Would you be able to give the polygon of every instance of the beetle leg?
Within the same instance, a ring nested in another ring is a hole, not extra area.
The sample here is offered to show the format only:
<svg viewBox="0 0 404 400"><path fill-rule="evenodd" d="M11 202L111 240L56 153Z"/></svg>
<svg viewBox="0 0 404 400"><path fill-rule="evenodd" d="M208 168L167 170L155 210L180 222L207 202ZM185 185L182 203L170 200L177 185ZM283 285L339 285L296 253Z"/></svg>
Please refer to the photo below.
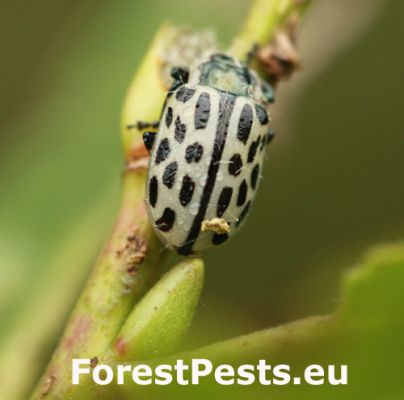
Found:
<svg viewBox="0 0 404 400"><path fill-rule="evenodd" d="M143 134L143 141L146 148L149 153L150 153L154 143L156 135L156 132L154 131L145 131Z"/></svg>
<svg viewBox="0 0 404 400"><path fill-rule="evenodd" d="M187 83L188 83L189 74L189 70L187 68L179 67L173 67L171 70L170 74L173 79L173 83L169 89L168 95L172 94L173 92L183 85Z"/></svg>
<svg viewBox="0 0 404 400"><path fill-rule="evenodd" d="M248 66L250 66L251 63L256 56L259 49L259 45L256 43L254 44L253 44L252 48L247 52L245 60L245 64Z"/></svg>
<svg viewBox="0 0 404 400"><path fill-rule="evenodd" d="M269 130L266 135L266 143L267 145L272 141L275 136L275 131L273 129L269 129Z"/></svg>
<svg viewBox="0 0 404 400"><path fill-rule="evenodd" d="M178 81L182 84L188 83L189 74L189 70L187 68L179 67L173 67L171 70L170 74L172 78L176 81Z"/></svg>
<svg viewBox="0 0 404 400"><path fill-rule="evenodd" d="M160 121L154 121L150 122L144 121L137 121L137 122L133 124L129 124L125 127L128 129L132 129L135 128L139 130L150 129L157 129L159 126Z"/></svg>

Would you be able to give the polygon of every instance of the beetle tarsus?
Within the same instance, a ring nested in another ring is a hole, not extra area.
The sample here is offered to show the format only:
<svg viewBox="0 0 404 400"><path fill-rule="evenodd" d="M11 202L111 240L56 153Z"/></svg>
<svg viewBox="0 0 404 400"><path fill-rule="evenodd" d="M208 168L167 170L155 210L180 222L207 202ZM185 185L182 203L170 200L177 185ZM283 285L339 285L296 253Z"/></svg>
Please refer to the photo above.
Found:
<svg viewBox="0 0 404 400"><path fill-rule="evenodd" d="M129 124L125 127L128 129L136 129L140 130L149 129L157 129L159 126L160 121L154 121L150 122L144 121L137 121L137 122L133 124Z"/></svg>
<svg viewBox="0 0 404 400"><path fill-rule="evenodd" d="M266 143L267 145L274 139L275 135L275 131L273 129L269 129L269 130L266 136Z"/></svg>
<svg viewBox="0 0 404 400"><path fill-rule="evenodd" d="M156 135L156 132L152 131L145 131L143 134L143 141L146 148L149 153L150 153L154 143Z"/></svg>
<svg viewBox="0 0 404 400"><path fill-rule="evenodd" d="M245 60L245 64L248 66L250 66L253 60L256 56L259 49L259 45L256 43L254 43L251 49L247 52Z"/></svg>
<svg viewBox="0 0 404 400"><path fill-rule="evenodd" d="M181 84L188 83L189 75L189 71L187 68L179 67L173 67L170 74L172 78L176 81L182 82L181 83Z"/></svg>

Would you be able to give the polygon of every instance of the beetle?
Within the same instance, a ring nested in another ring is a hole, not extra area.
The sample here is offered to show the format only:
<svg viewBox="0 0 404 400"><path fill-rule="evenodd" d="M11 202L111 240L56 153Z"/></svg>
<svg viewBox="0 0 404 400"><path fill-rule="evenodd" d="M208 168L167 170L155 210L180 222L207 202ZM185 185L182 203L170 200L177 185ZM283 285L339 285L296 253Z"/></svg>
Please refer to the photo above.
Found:
<svg viewBox="0 0 404 400"><path fill-rule="evenodd" d="M249 211L259 185L265 147L275 135L269 125L269 106L274 100L272 86L259 78L247 64L225 53L214 53L194 62L190 69L174 68L170 71L174 81L166 97L159 123L144 124L139 128L154 127L159 129L144 132L143 137L145 145L150 154L146 193L146 200L149 217L159 238L170 248L182 255L198 254L207 249L225 242L241 227Z"/></svg>

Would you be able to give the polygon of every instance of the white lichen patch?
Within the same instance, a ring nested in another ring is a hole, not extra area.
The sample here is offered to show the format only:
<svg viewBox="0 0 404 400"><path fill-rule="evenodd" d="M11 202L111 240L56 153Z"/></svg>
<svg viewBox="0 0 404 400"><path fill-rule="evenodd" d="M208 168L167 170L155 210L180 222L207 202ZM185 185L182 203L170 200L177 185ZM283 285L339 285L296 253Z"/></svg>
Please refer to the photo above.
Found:
<svg viewBox="0 0 404 400"><path fill-rule="evenodd" d="M174 29L170 31L170 34L166 41L169 45L161 47L159 55L161 63L161 76L163 83L170 87L172 80L170 74L172 67L189 67L195 60L203 55L217 51L218 48L216 36L212 30L206 30L198 32L194 32L189 29L184 28L180 29Z"/></svg>

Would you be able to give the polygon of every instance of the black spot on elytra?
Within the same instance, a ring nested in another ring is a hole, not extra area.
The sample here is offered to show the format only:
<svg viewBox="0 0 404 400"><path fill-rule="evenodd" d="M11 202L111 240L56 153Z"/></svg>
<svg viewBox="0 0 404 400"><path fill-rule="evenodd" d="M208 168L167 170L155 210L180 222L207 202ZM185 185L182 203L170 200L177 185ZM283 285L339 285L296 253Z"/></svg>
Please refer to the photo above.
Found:
<svg viewBox="0 0 404 400"><path fill-rule="evenodd" d="M226 233L220 234L216 233L213 235L212 242L215 245L219 245L225 242L229 237L230 236Z"/></svg>
<svg viewBox="0 0 404 400"><path fill-rule="evenodd" d="M180 87L176 93L176 99L184 103L190 100L194 94L196 90L183 86L181 87Z"/></svg>
<svg viewBox="0 0 404 400"><path fill-rule="evenodd" d="M167 127L168 128L169 128L172 122L173 114L173 109L170 107L168 107L166 112L165 119L165 123Z"/></svg>
<svg viewBox="0 0 404 400"><path fill-rule="evenodd" d="M240 154L234 154L231 158L228 167L229 174L235 176L239 175L243 166L242 160Z"/></svg>
<svg viewBox="0 0 404 400"><path fill-rule="evenodd" d="M203 154L203 146L197 142L194 142L194 143L188 146L187 147L185 151L185 158L188 163L195 162L199 162Z"/></svg>
<svg viewBox="0 0 404 400"><path fill-rule="evenodd" d="M149 184L149 201L151 206L154 207L156 205L158 197L158 181L155 175L150 179Z"/></svg>
<svg viewBox="0 0 404 400"><path fill-rule="evenodd" d="M210 113L210 96L208 93L204 92L202 93L201 93L198 99L196 104L195 109L194 123L195 129L202 129L206 128L209 119Z"/></svg>
<svg viewBox="0 0 404 400"><path fill-rule="evenodd" d="M178 115L175 122L175 139L176 139L178 143L182 143L185 137L186 131L186 125L182 123L180 118Z"/></svg>
<svg viewBox="0 0 404 400"><path fill-rule="evenodd" d="M236 223L236 227L240 226L247 215L251 206L251 201L249 201L246 205L241 212L239 217Z"/></svg>
<svg viewBox="0 0 404 400"><path fill-rule="evenodd" d="M253 162L256 155L257 150L259 146L261 138L261 136L259 136L255 142L254 140L251 144L249 149L247 162L250 163L252 163Z"/></svg>
<svg viewBox="0 0 404 400"><path fill-rule="evenodd" d="M249 137L251 130L253 122L253 112L251 107L249 104L245 104L242 110L239 121L238 126L237 135L238 139L244 143L244 145L247 141Z"/></svg>
<svg viewBox="0 0 404 400"><path fill-rule="evenodd" d="M179 196L180 203L184 206L185 206L191 201L195 187L195 183L192 179L192 178L187 175L185 175L182 182L182 185Z"/></svg>
<svg viewBox="0 0 404 400"><path fill-rule="evenodd" d="M158 147L155 160L155 163L158 164L166 159L171 151L168 138L163 138L165 139L162 139Z"/></svg>
<svg viewBox="0 0 404 400"><path fill-rule="evenodd" d="M222 217L228 207L229 203L230 203L233 191L234 190L230 187L224 187L220 195L218 200L217 211L217 215L219 218Z"/></svg>
<svg viewBox="0 0 404 400"><path fill-rule="evenodd" d="M178 168L178 164L174 161L167 165L164 171L162 181L163 179L163 182L168 188L172 188L175 182L176 173Z"/></svg>
<svg viewBox="0 0 404 400"><path fill-rule="evenodd" d="M256 189L257 181L258 181L259 171L259 164L257 164L254 168L251 173L251 187L254 189Z"/></svg>
<svg viewBox="0 0 404 400"><path fill-rule="evenodd" d="M172 227L175 221L175 211L168 207L164 209L162 216L158 219L156 221L156 225L158 229L164 232L168 232Z"/></svg>
<svg viewBox="0 0 404 400"><path fill-rule="evenodd" d="M242 206L245 202L246 201L248 188L247 183L245 180L243 180L239 188L237 200L237 206Z"/></svg>
<svg viewBox="0 0 404 400"><path fill-rule="evenodd" d="M262 126L268 123L269 121L267 113L265 109L261 106L257 104L255 106L257 116Z"/></svg>

